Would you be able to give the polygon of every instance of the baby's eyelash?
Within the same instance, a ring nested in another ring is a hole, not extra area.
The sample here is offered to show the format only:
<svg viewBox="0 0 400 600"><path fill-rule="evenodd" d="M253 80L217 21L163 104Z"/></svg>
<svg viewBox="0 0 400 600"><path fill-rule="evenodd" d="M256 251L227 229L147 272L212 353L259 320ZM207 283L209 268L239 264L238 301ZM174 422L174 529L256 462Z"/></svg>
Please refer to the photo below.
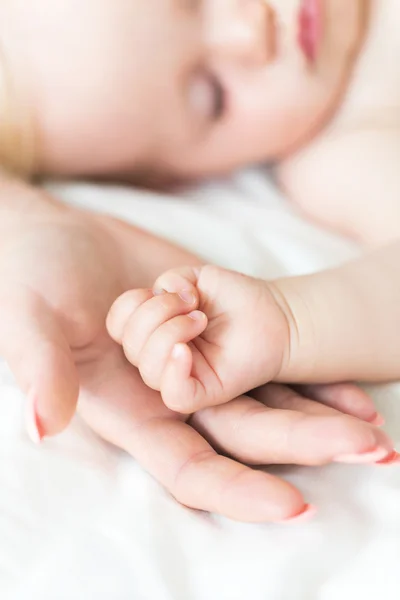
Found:
<svg viewBox="0 0 400 600"><path fill-rule="evenodd" d="M202 123L205 126L217 123L224 116L226 108L226 92L219 77L210 69L202 67L193 71L187 84L186 99L190 108L190 114L196 117L198 123Z"/></svg>
<svg viewBox="0 0 400 600"><path fill-rule="evenodd" d="M224 116L226 105L226 92L221 82L218 77L214 74L210 72L210 79L212 83L214 90L215 106L214 104L213 119L216 121L220 120Z"/></svg>

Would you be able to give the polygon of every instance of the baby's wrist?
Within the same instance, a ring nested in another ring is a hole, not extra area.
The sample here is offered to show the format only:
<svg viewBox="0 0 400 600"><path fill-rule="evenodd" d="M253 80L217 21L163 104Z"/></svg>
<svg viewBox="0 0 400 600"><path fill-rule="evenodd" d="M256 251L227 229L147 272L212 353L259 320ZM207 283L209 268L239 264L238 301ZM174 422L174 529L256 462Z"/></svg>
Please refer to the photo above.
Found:
<svg viewBox="0 0 400 600"><path fill-rule="evenodd" d="M282 354L281 367L274 381L285 383L302 383L311 381L314 375L314 371L317 342L313 320L302 292L302 278L298 277L280 279L266 283L286 323L287 331L287 342Z"/></svg>

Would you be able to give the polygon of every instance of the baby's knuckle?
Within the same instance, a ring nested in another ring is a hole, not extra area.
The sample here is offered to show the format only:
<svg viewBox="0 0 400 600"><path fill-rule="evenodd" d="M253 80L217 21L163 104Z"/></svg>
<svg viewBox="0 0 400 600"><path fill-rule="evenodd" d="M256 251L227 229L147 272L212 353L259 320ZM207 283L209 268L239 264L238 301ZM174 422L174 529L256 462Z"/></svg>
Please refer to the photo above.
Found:
<svg viewBox="0 0 400 600"><path fill-rule="evenodd" d="M166 324L165 335L169 338L173 340L178 340L182 335L182 334L186 329L184 321L181 319L173 319Z"/></svg>
<svg viewBox="0 0 400 600"><path fill-rule="evenodd" d="M125 337L122 342L122 345L124 353L128 361L135 366L137 366L138 360L138 355L137 350L133 342Z"/></svg>
<svg viewBox="0 0 400 600"><path fill-rule="evenodd" d="M206 265L202 267L200 274L199 279L207 280L208 281L212 281L216 278L219 278L223 270L219 267L215 265Z"/></svg>
<svg viewBox="0 0 400 600"><path fill-rule="evenodd" d="M147 361L140 363L139 367L139 371L143 381L146 385L152 389L158 389L158 379L155 374L154 366Z"/></svg>
<svg viewBox="0 0 400 600"><path fill-rule="evenodd" d="M140 374L144 383L149 387L153 389L159 389L159 361L153 357L153 353L146 350L142 350L139 357L138 366Z"/></svg>
<svg viewBox="0 0 400 600"><path fill-rule="evenodd" d="M163 314L167 313L171 308L173 306L176 304L176 295L174 294L169 293L169 294L163 296L159 298L158 307L159 312Z"/></svg>

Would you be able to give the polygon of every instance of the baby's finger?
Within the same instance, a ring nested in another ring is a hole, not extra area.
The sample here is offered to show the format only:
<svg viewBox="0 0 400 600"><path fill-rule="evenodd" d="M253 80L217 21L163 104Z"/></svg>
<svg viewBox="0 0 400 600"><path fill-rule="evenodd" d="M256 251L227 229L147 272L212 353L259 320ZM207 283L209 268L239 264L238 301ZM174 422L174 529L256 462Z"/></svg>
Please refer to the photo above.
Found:
<svg viewBox="0 0 400 600"><path fill-rule="evenodd" d="M179 294L165 293L151 298L139 306L127 321L122 338L122 343L125 354L131 364L140 368L144 365L146 370L151 365L160 367L157 363L156 355L162 357L165 349L169 349L169 354L172 350L173 344L184 339L191 340L205 329L192 330L193 319L179 316L194 313L197 303L197 296L189 292ZM145 351L145 359L142 359L142 353L147 345L151 342L152 337L157 340L157 344L152 342L151 346L154 354Z"/></svg>
<svg viewBox="0 0 400 600"><path fill-rule="evenodd" d="M183 391L182 387L190 373L192 365L192 354L186 344L203 333L207 326L207 319L204 313L197 311L193 311L187 315L182 315L171 319L162 325L152 334L140 353L138 360L138 367L144 382L153 389L161 391L165 371L169 371L168 364L179 362L179 368L175 370L171 380L172 393L180 395ZM186 360L175 361L176 349L180 349L183 345L186 349Z"/></svg>
<svg viewBox="0 0 400 600"><path fill-rule="evenodd" d="M371 464L389 459L393 461L396 457L391 440L380 430L366 423L345 415L309 415L296 411L273 409L266 407L252 399L242 397L228 404L196 413L191 421L198 431L204 435L212 444L238 460L251 464L294 464L314 466L326 464L331 462L359 464Z"/></svg>
<svg viewBox="0 0 400 600"><path fill-rule="evenodd" d="M111 338L118 343L122 345L123 336L130 318L139 307L154 296L153 291L148 289L137 289L133 290L130 290L121 295L113 304L107 316L106 325L108 332Z"/></svg>
<svg viewBox="0 0 400 600"><path fill-rule="evenodd" d="M27 418L28 432L33 441L38 442L45 436L52 436L64 430L69 423L74 414L79 393L79 381L71 351L55 315L36 298L20 292L14 297L2 295L0 303L1 307L0 330L0 353L8 363L21 390L28 395Z"/></svg>
<svg viewBox="0 0 400 600"><path fill-rule="evenodd" d="M215 372L206 362L203 355L199 353L193 343L190 348L185 344L176 344L162 374L160 390L164 402L170 409L182 414L191 414L204 408L224 403L228 401L221 382Z"/></svg>
<svg viewBox="0 0 400 600"><path fill-rule="evenodd" d="M165 290L171 293L178 293L184 290L194 292L198 279L199 275L201 271L201 267L183 267L172 269L162 274L156 281L154 288L156 290Z"/></svg>

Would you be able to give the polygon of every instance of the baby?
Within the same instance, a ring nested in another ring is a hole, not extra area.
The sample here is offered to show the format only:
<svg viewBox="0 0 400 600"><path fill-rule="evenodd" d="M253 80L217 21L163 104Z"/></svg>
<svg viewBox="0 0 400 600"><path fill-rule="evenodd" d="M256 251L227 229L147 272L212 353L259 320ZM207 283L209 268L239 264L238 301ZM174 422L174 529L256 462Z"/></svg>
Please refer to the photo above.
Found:
<svg viewBox="0 0 400 600"><path fill-rule="evenodd" d="M112 219L65 207L13 175L125 178L158 183L196 179L253 162L276 162L278 179L296 203L311 216L370 244L378 244L397 239L397 124L393 121L400 102L396 69L387 57L398 50L396 19L400 16L397 0L278 0L274 2L222 0L44 0L39 4L8 0L0 4L2 75L1 159L5 167L0 194L1 225L0 248L0 349L28 397L28 427L35 439L61 431L71 419L79 393L81 415L106 439L129 451L184 504L245 520L284 521L313 512L298 491L290 484L215 453L215 448L246 464L284 463L321 464L328 462L387 463L398 459L386 434L368 423L380 421L367 397L352 387L317 387L306 391L319 405L275 384L258 391L252 399L238 395L267 381L304 383L397 377L397 244L367 256L360 263L307 278L262 284L202 265L195 257ZM196 412L187 423L163 404L160 395L145 385L105 330L106 315L116 298L125 293L109 313L108 328L151 387L162 391L167 404L186 413L209 405L224 404ZM201 270L167 273L156 286L174 294L146 292L162 272L186 264ZM239 337L254 345L259 361L237 343ZM386 196L379 199L379 222L371 211L382 188ZM135 331L142 308L145 316L140 340ZM195 359L184 343L192 340ZM142 347L152 348L145 362ZM266 336L259 340L262 321Z"/></svg>
<svg viewBox="0 0 400 600"><path fill-rule="evenodd" d="M263 284L253 281L212 269L198 281L191 270L179 281L179 274L169 274L161 288L177 293L185 291L193 294L192 308L197 308L193 285L198 285L200 306L205 313L190 313L190 319L181 319L188 306L167 307L168 301L162 297L149 300L149 306L141 306L144 297L125 296L114 308L112 322L121 310L127 322L116 337L125 344L125 352L151 386L161 390L168 406L187 412L221 402L268 381L305 382L356 379L386 381L400 378L400 347L397 334L400 318L398 308L400 287L397 255L400 245L395 243L351 265L309 277ZM389 68L380 68L384 57L397 41L389 26L400 14L395 2L351 2L311 0L302 3L284 2L275 8L267 5L265 43L268 47L269 76L278 78L266 105L275 117L268 135L271 156L281 158L276 172L297 203L316 216L369 243L387 242L398 237L398 199L400 184L396 161L400 139L395 117L400 110L400 78ZM283 24L294 4L298 8L297 39ZM379 204L379 222L370 205L383 189L386 195ZM200 334L204 335L196 340L194 357L181 343L195 339ZM286 92L279 105L272 103L281 86ZM316 135L316 131L332 110L331 120ZM133 304L130 317L126 304L129 300ZM189 377L192 369L199 376L195 379ZM262 330L267 339L256 339ZM374 68L380 64L378 81ZM296 89L296 106L291 104ZM289 93L294 80L297 86Z"/></svg>

